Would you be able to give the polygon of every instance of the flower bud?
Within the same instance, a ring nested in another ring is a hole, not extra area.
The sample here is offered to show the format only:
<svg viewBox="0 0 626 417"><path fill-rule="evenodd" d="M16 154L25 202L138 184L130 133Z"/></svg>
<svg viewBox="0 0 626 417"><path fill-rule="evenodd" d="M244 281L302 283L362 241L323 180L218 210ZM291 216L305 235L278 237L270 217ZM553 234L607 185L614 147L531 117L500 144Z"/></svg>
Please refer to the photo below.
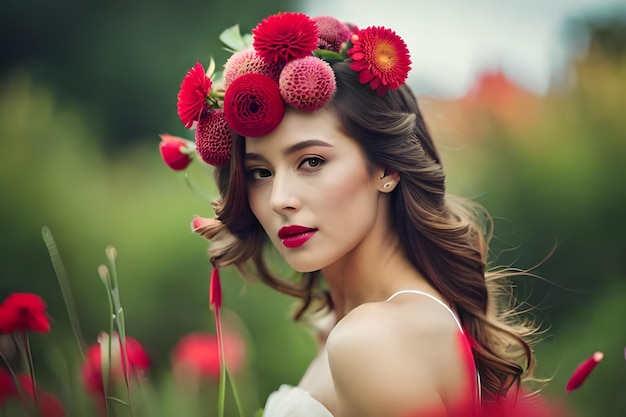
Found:
<svg viewBox="0 0 626 417"><path fill-rule="evenodd" d="M163 160L172 170L179 171L183 170L191 163L192 159L191 153L195 146L191 142L179 137L177 137L167 134L161 134L160 136L162 140L159 145L159 149Z"/></svg>

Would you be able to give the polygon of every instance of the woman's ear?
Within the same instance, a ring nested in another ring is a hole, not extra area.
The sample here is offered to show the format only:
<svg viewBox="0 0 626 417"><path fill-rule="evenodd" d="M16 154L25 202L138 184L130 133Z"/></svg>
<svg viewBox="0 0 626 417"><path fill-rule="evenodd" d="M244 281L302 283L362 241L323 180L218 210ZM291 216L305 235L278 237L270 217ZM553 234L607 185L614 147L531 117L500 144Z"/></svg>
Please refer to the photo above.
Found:
<svg viewBox="0 0 626 417"><path fill-rule="evenodd" d="M378 190L385 193L388 193L394 190L400 180L399 173L395 172L384 169L386 170L381 170L377 185Z"/></svg>

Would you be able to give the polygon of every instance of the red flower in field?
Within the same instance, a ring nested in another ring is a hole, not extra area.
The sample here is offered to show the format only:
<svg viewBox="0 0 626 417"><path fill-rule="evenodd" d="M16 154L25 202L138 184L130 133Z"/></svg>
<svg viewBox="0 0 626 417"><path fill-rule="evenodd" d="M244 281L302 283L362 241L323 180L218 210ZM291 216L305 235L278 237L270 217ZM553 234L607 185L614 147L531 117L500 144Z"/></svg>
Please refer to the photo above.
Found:
<svg viewBox="0 0 626 417"><path fill-rule="evenodd" d="M259 74L249 73L236 78L226 91L224 98L224 112L227 122L234 131L243 136L254 137L262 136L274 130L280 123L283 117L285 109L283 100L280 94L278 82L266 76Z"/></svg>
<svg viewBox="0 0 626 417"><path fill-rule="evenodd" d="M194 121L199 120L201 114L204 110L209 108L207 101L208 96L212 86L212 82L210 78L206 76L206 72L200 63L196 63L188 72L181 83L180 90L177 97L178 100L177 105L178 115L181 121L186 128L191 128Z"/></svg>
<svg viewBox="0 0 626 417"><path fill-rule="evenodd" d="M150 367L150 361L145 351L141 345L136 339L126 336L126 356L127 360L122 361L122 350L121 341L115 333L111 342L111 357L109 381L114 382L121 381L124 377L125 371L130 368L130 374L140 375ZM104 392L102 362L102 353L101 348L105 349L105 358L107 358L108 342L108 334L102 334L98 343L90 346L87 351L87 357L82 367L82 375L83 383L89 393L102 395Z"/></svg>
<svg viewBox="0 0 626 417"><path fill-rule="evenodd" d="M173 136L165 133L160 135L161 139L159 146L159 151L164 162L172 169L176 171L184 170L192 161L191 153L194 147L193 143L182 138Z"/></svg>
<svg viewBox="0 0 626 417"><path fill-rule="evenodd" d="M358 31L351 37L353 47L347 52L353 61L350 65L351 69L359 72L359 80L362 84L369 83L370 87L380 95L384 94L388 88L396 89L407 80L411 62L408 49L404 41L392 30L382 27L371 26Z"/></svg>
<svg viewBox="0 0 626 417"><path fill-rule="evenodd" d="M578 366L571 377L566 386L567 393L569 393L580 386L584 382L591 372L603 358L603 352L595 352L595 353Z"/></svg>
<svg viewBox="0 0 626 417"><path fill-rule="evenodd" d="M5 403L7 399L18 394L11 374L7 371L3 369L0 369L0 407Z"/></svg>
<svg viewBox="0 0 626 417"><path fill-rule="evenodd" d="M178 377L182 378L190 376L197 376L204 378L218 379L220 375L220 361L217 335L206 333L191 333L182 338L176 346L173 352L173 361L175 373ZM234 375L238 373L243 366L245 359L245 345L239 336L229 333L225 333L223 338L225 359L230 373Z"/></svg>
<svg viewBox="0 0 626 417"><path fill-rule="evenodd" d="M13 293L6 298L0 306L0 332L7 333L18 331L26 331L30 330L42 333L47 333L50 329L50 322L46 312L46 304L40 296L30 293Z"/></svg>
<svg viewBox="0 0 626 417"><path fill-rule="evenodd" d="M59 399L52 394L44 391L37 387L37 398L38 406L41 416L42 417L65 417L65 411L63 406ZM34 395L35 385L29 374L23 374L18 376L20 382L25 391L29 396L31 401L34 401L35 397Z"/></svg>
<svg viewBox="0 0 626 417"><path fill-rule="evenodd" d="M253 46L259 55L265 60L270 63L277 63L283 65L292 60L309 55L317 48L318 32L317 26L313 20L308 16L301 13L285 12L273 15L266 18L255 27L252 31L254 37Z"/></svg>

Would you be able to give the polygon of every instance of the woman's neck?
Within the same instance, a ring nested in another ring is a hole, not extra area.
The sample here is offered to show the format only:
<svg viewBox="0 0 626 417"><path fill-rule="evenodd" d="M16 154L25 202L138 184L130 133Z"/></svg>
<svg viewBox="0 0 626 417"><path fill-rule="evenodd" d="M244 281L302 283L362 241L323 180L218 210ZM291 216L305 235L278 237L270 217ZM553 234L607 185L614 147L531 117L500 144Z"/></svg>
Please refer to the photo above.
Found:
<svg viewBox="0 0 626 417"><path fill-rule="evenodd" d="M397 291L405 289L415 289L432 290L432 288L411 263L404 251L396 233L387 228L381 228L382 232L377 231L376 227L355 249L338 261L322 270L328 283L338 321L353 309L364 303L383 301Z"/></svg>

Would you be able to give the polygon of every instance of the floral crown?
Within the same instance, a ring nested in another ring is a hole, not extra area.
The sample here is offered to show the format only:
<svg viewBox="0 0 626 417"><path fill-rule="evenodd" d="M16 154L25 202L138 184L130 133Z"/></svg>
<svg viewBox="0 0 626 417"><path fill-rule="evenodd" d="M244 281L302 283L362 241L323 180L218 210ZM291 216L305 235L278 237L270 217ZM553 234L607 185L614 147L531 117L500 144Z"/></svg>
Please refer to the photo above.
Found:
<svg viewBox="0 0 626 417"><path fill-rule="evenodd" d="M267 17L252 30L252 34L242 36L237 25L225 30L219 38L233 54L226 62L221 73L215 73L215 64L212 59L207 70L198 62L190 69L181 83L177 105L179 118L186 128L195 129L195 149L206 163L215 166L226 166L229 162L233 131L244 136L256 137L271 133L280 123L285 113L285 104L304 111L314 111L324 106L333 96L336 90L335 75L330 63L349 60L351 69L358 72L360 83L367 84L381 97L389 89L396 89L406 81L411 64L408 49L404 41L393 31L384 27L372 26L362 29L329 16L310 17L302 13L284 12ZM184 170L190 161L189 156L193 151L188 142L162 134L161 153L167 164L175 170Z"/></svg>

